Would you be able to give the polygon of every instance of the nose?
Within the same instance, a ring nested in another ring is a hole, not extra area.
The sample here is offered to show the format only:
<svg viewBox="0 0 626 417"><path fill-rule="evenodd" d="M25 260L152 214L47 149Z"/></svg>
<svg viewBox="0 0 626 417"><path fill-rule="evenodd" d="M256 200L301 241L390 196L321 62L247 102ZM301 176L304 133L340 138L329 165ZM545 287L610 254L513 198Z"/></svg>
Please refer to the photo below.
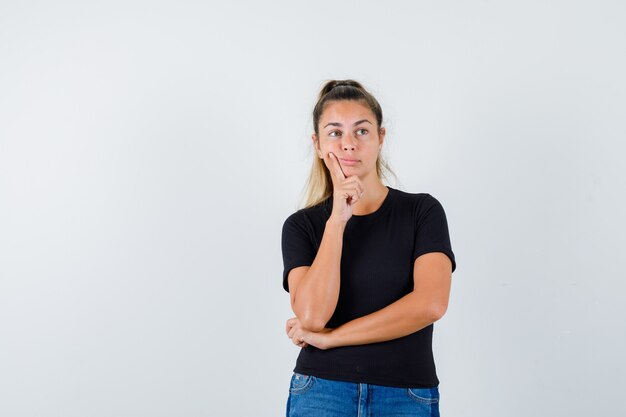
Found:
<svg viewBox="0 0 626 417"><path fill-rule="evenodd" d="M342 148L344 150L355 150L356 145L355 144L355 140L352 134L350 133L345 134L347 135L343 135Z"/></svg>

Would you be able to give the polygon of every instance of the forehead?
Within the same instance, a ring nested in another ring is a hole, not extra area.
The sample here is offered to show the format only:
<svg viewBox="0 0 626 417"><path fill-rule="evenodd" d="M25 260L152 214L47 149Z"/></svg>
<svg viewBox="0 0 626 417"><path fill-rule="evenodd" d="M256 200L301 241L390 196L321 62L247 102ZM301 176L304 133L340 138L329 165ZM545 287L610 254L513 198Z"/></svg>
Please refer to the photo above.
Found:
<svg viewBox="0 0 626 417"><path fill-rule="evenodd" d="M323 127L327 122L339 122L343 124L358 120L367 119L372 123L375 124L375 117L373 113L367 105L361 101L349 100L343 100L339 101L331 101L326 104L320 119L320 123Z"/></svg>

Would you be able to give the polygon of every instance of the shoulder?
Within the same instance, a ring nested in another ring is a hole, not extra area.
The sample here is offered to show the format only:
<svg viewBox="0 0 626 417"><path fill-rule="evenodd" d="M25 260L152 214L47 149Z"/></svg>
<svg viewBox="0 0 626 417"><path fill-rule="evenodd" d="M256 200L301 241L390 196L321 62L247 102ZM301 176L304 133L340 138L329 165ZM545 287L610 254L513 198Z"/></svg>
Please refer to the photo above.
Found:
<svg viewBox="0 0 626 417"><path fill-rule="evenodd" d="M401 204L411 206L415 211L419 212L426 211L436 206L442 206L438 199L431 194L426 192L414 193L404 191L396 189L393 189L396 195L396 201Z"/></svg>
<svg viewBox="0 0 626 417"><path fill-rule="evenodd" d="M403 213L402 215L410 218L412 223L418 225L418 227L426 222L435 223L447 222L446 214L444 208L439 199L430 193L424 192L414 193L396 190L396 201L397 213Z"/></svg>
<svg viewBox="0 0 626 417"><path fill-rule="evenodd" d="M328 199L323 202L311 207L302 208L291 214L286 218L283 225L283 229L287 227L308 227L325 222L330 215Z"/></svg>

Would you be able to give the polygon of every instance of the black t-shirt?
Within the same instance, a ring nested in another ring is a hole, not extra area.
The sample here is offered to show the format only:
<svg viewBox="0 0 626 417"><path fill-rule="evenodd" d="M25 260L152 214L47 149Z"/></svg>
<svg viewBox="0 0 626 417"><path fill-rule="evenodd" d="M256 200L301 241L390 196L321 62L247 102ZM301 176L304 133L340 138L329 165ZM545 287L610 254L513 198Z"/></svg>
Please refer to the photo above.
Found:
<svg viewBox="0 0 626 417"><path fill-rule="evenodd" d="M415 258L427 252L443 252L451 259L453 272L457 267L451 247L446 215L440 202L428 193L412 194L386 186L390 190L381 206L375 212L350 218L344 231L340 273L340 291L337 306L326 327L334 328L354 319L377 311L396 301L413 290L413 271ZM432 352L432 340L433 324L415 333L389 341L321 350L311 346L301 349L294 372L335 380L399 387L433 387L439 385ZM318 205L296 211L285 220L282 231L283 287L288 292L288 272L295 267L312 265L320 245L327 220L332 212L332 196Z"/></svg>

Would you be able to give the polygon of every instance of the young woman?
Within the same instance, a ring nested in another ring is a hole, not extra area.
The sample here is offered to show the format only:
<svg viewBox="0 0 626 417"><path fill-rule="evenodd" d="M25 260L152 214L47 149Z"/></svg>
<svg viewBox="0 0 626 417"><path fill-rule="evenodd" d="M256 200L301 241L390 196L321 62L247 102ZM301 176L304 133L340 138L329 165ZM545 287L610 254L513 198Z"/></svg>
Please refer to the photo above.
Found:
<svg viewBox="0 0 626 417"><path fill-rule="evenodd" d="M290 293L291 305L296 317L287 320L286 333L293 343L301 348L291 380L287 405L287 416L439 416L438 380L432 353L433 323L441 318L447 309L452 273L457 266L451 247L445 211L439 201L427 193L407 193L382 184L383 169L389 169L381 156L385 135L380 104L360 83L352 80L332 80L323 87L313 113L314 132L312 140L316 155L308 182L307 205L287 218L282 228L283 288Z"/></svg>

